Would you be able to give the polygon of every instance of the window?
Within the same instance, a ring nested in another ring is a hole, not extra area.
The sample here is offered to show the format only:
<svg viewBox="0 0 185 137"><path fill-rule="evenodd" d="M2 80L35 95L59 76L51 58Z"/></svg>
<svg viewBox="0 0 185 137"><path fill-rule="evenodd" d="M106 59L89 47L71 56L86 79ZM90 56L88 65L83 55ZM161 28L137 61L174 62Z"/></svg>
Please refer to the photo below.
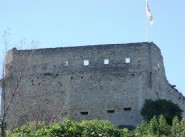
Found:
<svg viewBox="0 0 185 137"><path fill-rule="evenodd" d="M88 112L80 112L81 115L88 115Z"/></svg>
<svg viewBox="0 0 185 137"><path fill-rule="evenodd" d="M32 69L34 73L36 70L36 66L33 66L33 69Z"/></svg>
<svg viewBox="0 0 185 137"><path fill-rule="evenodd" d="M131 111L131 107L126 107L128 108L123 108L125 112L126 111Z"/></svg>
<svg viewBox="0 0 185 137"><path fill-rule="evenodd" d="M47 69L47 63L43 63L42 65L42 69Z"/></svg>
<svg viewBox="0 0 185 137"><path fill-rule="evenodd" d="M68 66L68 61L65 61L64 64L64 66Z"/></svg>
<svg viewBox="0 0 185 137"><path fill-rule="evenodd" d="M104 64L109 64L109 59L104 59Z"/></svg>
<svg viewBox="0 0 185 137"><path fill-rule="evenodd" d="M128 58L125 58L125 63L130 63L130 57L126 57Z"/></svg>
<svg viewBox="0 0 185 137"><path fill-rule="evenodd" d="M84 60L84 66L88 66L89 64L89 60Z"/></svg>
<svg viewBox="0 0 185 137"><path fill-rule="evenodd" d="M115 113L115 110L107 110L107 113Z"/></svg>

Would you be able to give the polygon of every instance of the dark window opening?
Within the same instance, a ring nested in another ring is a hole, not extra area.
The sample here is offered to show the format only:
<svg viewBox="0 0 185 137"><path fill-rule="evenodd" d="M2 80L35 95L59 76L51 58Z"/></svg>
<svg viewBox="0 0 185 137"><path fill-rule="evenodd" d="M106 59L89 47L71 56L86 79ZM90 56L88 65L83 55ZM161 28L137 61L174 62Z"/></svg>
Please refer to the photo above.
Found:
<svg viewBox="0 0 185 137"><path fill-rule="evenodd" d="M126 111L131 111L131 107L126 107L128 108L123 108L125 112Z"/></svg>
<svg viewBox="0 0 185 137"><path fill-rule="evenodd" d="M71 81L73 78L74 77L71 77Z"/></svg>
<svg viewBox="0 0 185 137"><path fill-rule="evenodd" d="M36 69L36 66L33 66L33 69Z"/></svg>
<svg viewBox="0 0 185 137"><path fill-rule="evenodd" d="M88 115L88 112L80 112L81 115Z"/></svg>
<svg viewBox="0 0 185 137"><path fill-rule="evenodd" d="M51 76L53 74L51 73L44 73L44 76Z"/></svg>
<svg viewBox="0 0 185 137"><path fill-rule="evenodd" d="M115 110L107 110L107 113L115 113Z"/></svg>
<svg viewBox="0 0 185 137"><path fill-rule="evenodd" d="M93 78L93 76L90 76L90 78Z"/></svg>
<svg viewBox="0 0 185 137"><path fill-rule="evenodd" d="M83 79L83 77L80 78Z"/></svg>

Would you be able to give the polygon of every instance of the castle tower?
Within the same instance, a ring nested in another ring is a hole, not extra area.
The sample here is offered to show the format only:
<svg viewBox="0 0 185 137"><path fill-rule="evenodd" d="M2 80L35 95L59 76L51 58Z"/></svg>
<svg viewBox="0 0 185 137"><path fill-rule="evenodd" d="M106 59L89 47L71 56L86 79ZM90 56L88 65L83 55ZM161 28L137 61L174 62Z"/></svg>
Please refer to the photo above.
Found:
<svg viewBox="0 0 185 137"><path fill-rule="evenodd" d="M185 109L184 105L185 99L174 87L170 85L166 79L162 55L159 48L153 43L144 42L142 43L116 44L70 47L68 47L28 50L20 50L12 49L7 54L6 75L4 91L6 100L2 103L7 107L9 101L13 98L12 104L10 106L6 118L9 127L12 128L31 120L43 120L47 122L51 122L57 120L61 120L66 117L72 119L78 120L89 119L103 119L110 120L113 124L120 125L126 125L137 126L142 119L140 112L145 99L156 99L160 98L170 100L179 105L184 111Z"/></svg>

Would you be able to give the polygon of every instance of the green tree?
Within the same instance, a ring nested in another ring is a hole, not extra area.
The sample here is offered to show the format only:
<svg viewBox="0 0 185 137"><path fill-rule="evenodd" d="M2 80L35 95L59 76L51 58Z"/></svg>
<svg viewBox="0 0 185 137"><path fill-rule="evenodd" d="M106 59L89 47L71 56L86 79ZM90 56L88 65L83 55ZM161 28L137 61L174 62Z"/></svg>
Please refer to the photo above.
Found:
<svg viewBox="0 0 185 137"><path fill-rule="evenodd" d="M159 120L159 133L160 135L164 135L168 136L171 135L170 130L171 132L171 127L170 126L167 122L165 117L162 115L160 115Z"/></svg>
<svg viewBox="0 0 185 137"><path fill-rule="evenodd" d="M173 103L172 101L163 99L159 99L154 101L152 100L145 100L144 106L143 107L141 111L141 115L143 116L146 121L150 121L153 116L156 115L157 117L161 115L163 115L165 117L168 124L172 125L172 121L173 117L177 116L179 119L183 119L182 118L181 114L182 110L178 105Z"/></svg>
<svg viewBox="0 0 185 137"><path fill-rule="evenodd" d="M171 134L172 137L176 136L179 137L184 137L185 135L185 119L184 119L181 121L179 121L178 117L174 117L173 122L172 120Z"/></svg>

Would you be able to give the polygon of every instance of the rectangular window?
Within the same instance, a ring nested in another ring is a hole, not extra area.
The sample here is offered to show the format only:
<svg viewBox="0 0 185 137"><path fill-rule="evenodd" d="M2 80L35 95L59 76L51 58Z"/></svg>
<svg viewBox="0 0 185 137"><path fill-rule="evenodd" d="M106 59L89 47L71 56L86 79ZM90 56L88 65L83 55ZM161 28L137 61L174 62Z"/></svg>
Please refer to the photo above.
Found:
<svg viewBox="0 0 185 137"><path fill-rule="evenodd" d="M123 108L125 112L126 111L131 111L131 107L126 107L128 108Z"/></svg>
<svg viewBox="0 0 185 137"><path fill-rule="evenodd" d="M125 63L130 63L130 57L126 57L128 58L125 58Z"/></svg>
<svg viewBox="0 0 185 137"><path fill-rule="evenodd" d="M107 110L107 113L115 113L115 110Z"/></svg>
<svg viewBox="0 0 185 137"><path fill-rule="evenodd" d="M36 66L33 66L33 71L36 71Z"/></svg>
<svg viewBox="0 0 185 137"><path fill-rule="evenodd" d="M89 64L89 60L84 60L84 66L88 66Z"/></svg>
<svg viewBox="0 0 185 137"><path fill-rule="evenodd" d="M69 62L68 64L68 61L65 61L64 64L64 66L68 66Z"/></svg>
<svg viewBox="0 0 185 137"><path fill-rule="evenodd" d="M47 63L43 63L42 65L42 69L47 69Z"/></svg>
<svg viewBox="0 0 185 137"><path fill-rule="evenodd" d="M109 59L104 59L104 64L109 64Z"/></svg>
<svg viewBox="0 0 185 137"><path fill-rule="evenodd" d="M88 115L88 112L80 112L81 115Z"/></svg>

